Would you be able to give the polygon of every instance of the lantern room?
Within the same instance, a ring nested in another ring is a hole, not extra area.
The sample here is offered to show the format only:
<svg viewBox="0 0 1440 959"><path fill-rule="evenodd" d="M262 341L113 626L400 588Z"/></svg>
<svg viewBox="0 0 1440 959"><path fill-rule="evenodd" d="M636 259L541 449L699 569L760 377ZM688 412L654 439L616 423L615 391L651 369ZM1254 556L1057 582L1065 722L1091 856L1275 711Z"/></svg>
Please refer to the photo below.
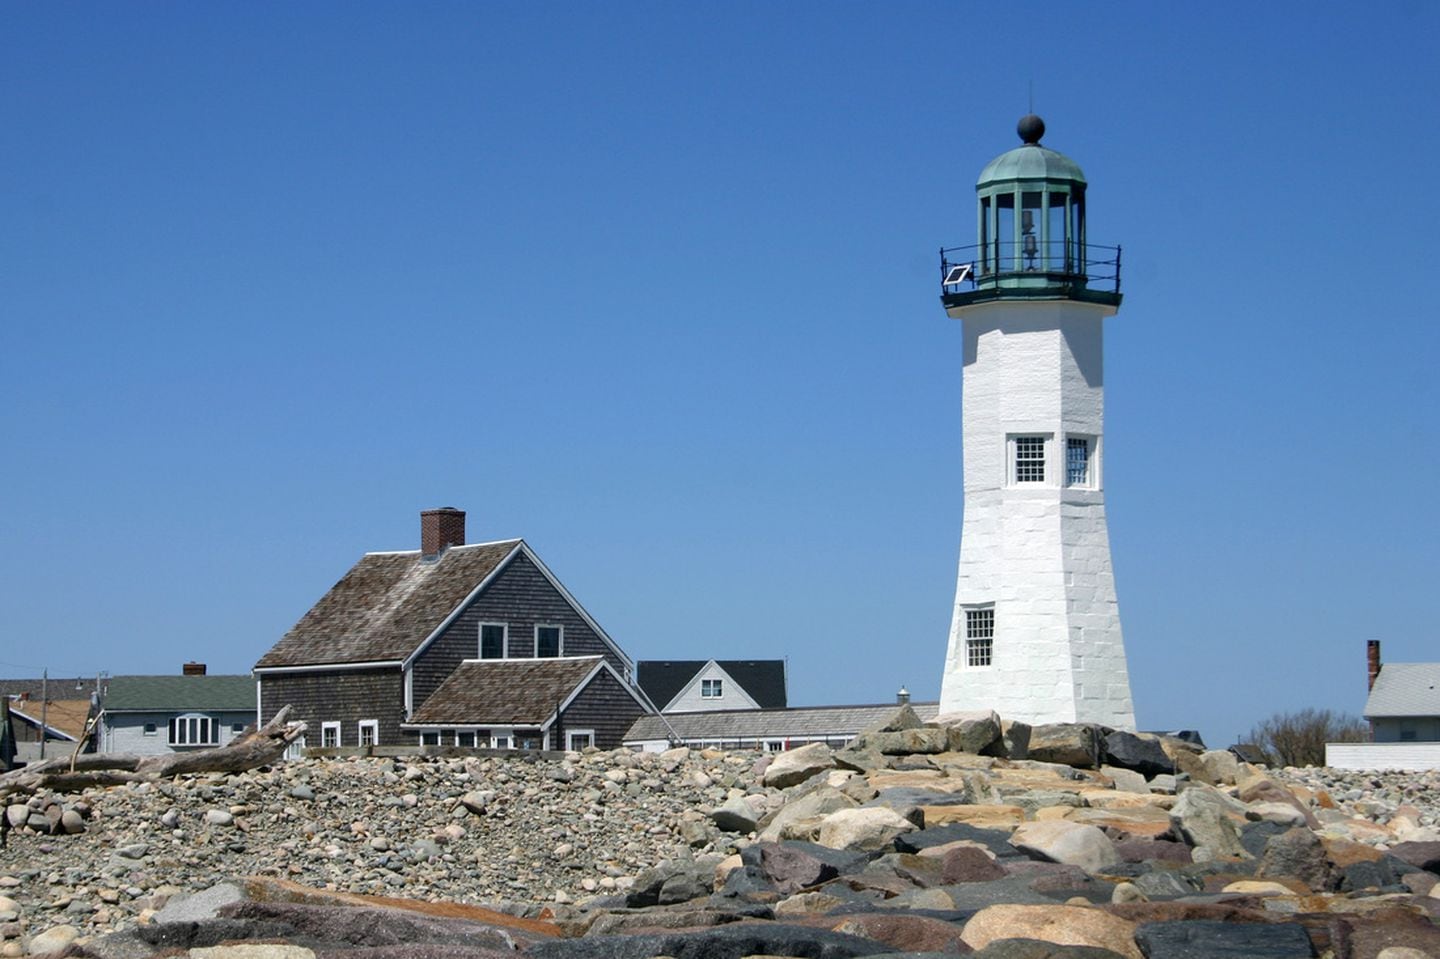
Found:
<svg viewBox="0 0 1440 959"><path fill-rule="evenodd" d="M1119 247L1092 247L1086 237L1086 179L1078 164L1064 155L1040 144L1046 128L1040 117L1032 114L1023 117L1016 128L1023 144L995 158L982 171L977 182L977 242L972 246L942 249L942 300L948 309L998 299L1075 299L1119 305Z"/></svg>

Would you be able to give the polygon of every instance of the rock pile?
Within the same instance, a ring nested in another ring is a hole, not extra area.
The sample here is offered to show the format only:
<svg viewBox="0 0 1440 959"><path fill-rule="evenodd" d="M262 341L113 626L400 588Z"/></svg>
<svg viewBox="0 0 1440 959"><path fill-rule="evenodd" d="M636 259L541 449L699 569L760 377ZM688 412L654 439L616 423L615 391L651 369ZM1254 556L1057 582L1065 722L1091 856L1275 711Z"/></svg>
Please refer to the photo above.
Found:
<svg viewBox="0 0 1440 959"><path fill-rule="evenodd" d="M6 815L15 827L0 860L0 951L9 956L50 950L101 957L189 956L238 959L267 942L273 956L494 956L728 959L766 955L842 957L906 953L1044 959L1334 956L1340 959L1404 959L1440 955L1440 836L1431 777L1342 775L1330 770L1264 771L1183 742L1078 725L1028 727L988 714L948 715L924 724L908 708L843 751L812 745L772 757L679 749L660 754L588 751L558 759L527 757L316 760L289 763L230 777L190 777L60 797L40 795Z"/></svg>

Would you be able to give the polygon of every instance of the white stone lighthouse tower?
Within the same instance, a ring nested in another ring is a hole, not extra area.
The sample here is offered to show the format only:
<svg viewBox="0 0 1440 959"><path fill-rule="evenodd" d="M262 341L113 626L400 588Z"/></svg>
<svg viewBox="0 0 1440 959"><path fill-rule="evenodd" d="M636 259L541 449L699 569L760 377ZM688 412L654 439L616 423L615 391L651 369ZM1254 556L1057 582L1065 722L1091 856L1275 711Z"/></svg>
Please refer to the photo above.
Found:
<svg viewBox="0 0 1440 959"><path fill-rule="evenodd" d="M1120 250L1086 243L1086 180L1076 162L1039 144L1046 127L1031 114L1018 123L1022 144L984 167L977 184L979 225L976 246L942 250L942 303L963 326L963 440L964 510L956 599L941 694L941 711L994 709L1004 718L1031 722L1093 722L1133 731L1135 723L1110 555L1104 500L1103 321L1119 308Z"/></svg>

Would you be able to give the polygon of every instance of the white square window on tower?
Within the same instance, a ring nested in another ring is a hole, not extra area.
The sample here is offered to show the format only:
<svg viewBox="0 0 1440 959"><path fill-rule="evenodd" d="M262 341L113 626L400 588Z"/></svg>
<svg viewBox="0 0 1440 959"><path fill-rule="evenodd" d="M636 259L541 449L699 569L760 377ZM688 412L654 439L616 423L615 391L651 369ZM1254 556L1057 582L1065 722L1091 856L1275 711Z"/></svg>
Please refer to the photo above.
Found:
<svg viewBox="0 0 1440 959"><path fill-rule="evenodd" d="M1020 435L1012 438L1013 483L1020 484L1044 483L1046 479L1045 459L1046 435Z"/></svg>
<svg viewBox="0 0 1440 959"><path fill-rule="evenodd" d="M994 607L990 607L965 609L966 642L966 664L971 667L992 666L993 659L994 619Z"/></svg>

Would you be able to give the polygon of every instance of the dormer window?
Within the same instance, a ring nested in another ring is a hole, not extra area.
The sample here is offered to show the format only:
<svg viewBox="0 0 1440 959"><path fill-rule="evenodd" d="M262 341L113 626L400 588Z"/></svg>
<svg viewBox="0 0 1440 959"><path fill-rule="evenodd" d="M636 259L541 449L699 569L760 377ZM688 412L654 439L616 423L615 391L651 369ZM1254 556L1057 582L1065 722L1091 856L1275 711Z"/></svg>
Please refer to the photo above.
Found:
<svg viewBox="0 0 1440 959"><path fill-rule="evenodd" d="M701 679L701 695L702 699L718 699L723 698L723 679Z"/></svg>

